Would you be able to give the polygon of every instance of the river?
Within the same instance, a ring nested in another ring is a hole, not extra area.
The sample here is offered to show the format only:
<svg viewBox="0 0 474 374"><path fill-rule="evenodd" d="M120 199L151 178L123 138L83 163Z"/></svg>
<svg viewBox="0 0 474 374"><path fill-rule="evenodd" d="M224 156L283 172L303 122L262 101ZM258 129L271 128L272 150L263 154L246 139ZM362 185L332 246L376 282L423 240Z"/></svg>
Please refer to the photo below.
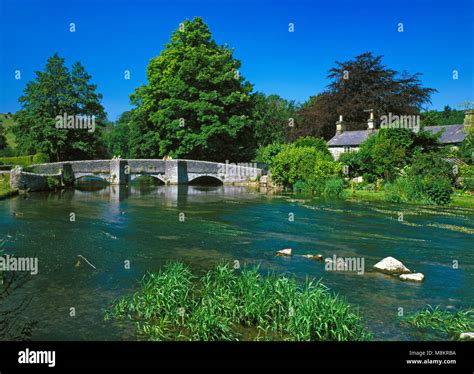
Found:
<svg viewBox="0 0 474 374"><path fill-rule="evenodd" d="M398 314L413 312L429 304L454 309L472 307L474 298L474 281L473 210L457 208L428 208L381 203L296 197L287 195L267 195L246 187L220 186L136 186L129 189L111 186L96 190L69 189L61 192L33 193L0 201L0 238L5 239L4 250L9 255L38 258L39 271L8 300L12 305L25 298L32 298L21 319L36 321L32 334L32 340L136 340L133 324L103 320L104 310L117 298L137 290L137 282L147 271L156 271L169 260L180 260L190 265L195 272L202 273L221 260L239 261L240 265L260 264L262 272L273 271L293 275L303 280L306 276L315 277L359 308L364 322L378 340L414 340L439 338L400 325ZM386 256L392 256L403 262L409 269L425 274L425 282L418 284L405 282L373 271L371 266ZM364 258L365 273L326 271L323 263L298 256L306 253L321 254L325 257L337 256ZM294 256L287 258L275 256L276 250L292 247Z"/></svg>

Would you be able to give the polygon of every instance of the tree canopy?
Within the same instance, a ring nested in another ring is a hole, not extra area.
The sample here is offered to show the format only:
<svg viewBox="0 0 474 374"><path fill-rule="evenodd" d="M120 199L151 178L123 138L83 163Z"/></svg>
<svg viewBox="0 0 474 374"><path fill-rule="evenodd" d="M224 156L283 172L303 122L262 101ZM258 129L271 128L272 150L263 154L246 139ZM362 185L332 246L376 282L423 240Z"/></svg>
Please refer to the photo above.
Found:
<svg viewBox="0 0 474 374"><path fill-rule="evenodd" d="M253 95L253 116L252 116L257 146L265 146L274 143L283 143L288 140L288 136L298 121L298 116L297 111L298 107L295 102L286 100L277 95L266 95L262 93L258 92Z"/></svg>
<svg viewBox="0 0 474 374"><path fill-rule="evenodd" d="M14 117L17 124L13 129L17 144L17 148L20 153L29 154L40 152L47 154L51 160L65 160L83 158L93 158L101 148L99 131L90 132L86 129L68 128L56 128L56 116L94 116L97 129L105 119L105 113L101 103L102 95L97 93L95 84L90 83L91 76L87 72L80 62L73 64L71 72L65 65L65 60L56 53L48 59L44 71L37 71L35 79L27 83L24 93L19 99L22 109L16 113Z"/></svg>
<svg viewBox="0 0 474 374"><path fill-rule="evenodd" d="M449 106L445 106L443 111L430 110L422 113L421 118L421 124L424 126L433 126L438 125L440 126L458 124L462 124L464 120L464 110L457 110L453 109Z"/></svg>
<svg viewBox="0 0 474 374"><path fill-rule="evenodd" d="M419 73L411 75L404 71L400 73L382 64L382 56L373 56L371 52L366 52L350 60L342 62L336 62L336 66L330 69L327 77L331 82L323 93L311 98L301 109L302 122L295 133L295 137L303 135L322 136L328 140L335 132L335 124L339 115L343 115L349 129L361 129L366 128L368 115L363 111L369 109L374 110L375 120L385 114L392 113L396 115L411 115L418 114L425 104L430 103L431 94L437 90L422 87Z"/></svg>
<svg viewBox="0 0 474 374"><path fill-rule="evenodd" d="M131 96L131 100L134 105L130 126L130 152L133 157L161 157L168 155L175 157L221 161L226 159L238 161L250 159L255 148L251 119L252 111L251 95L252 87L238 71L242 63L233 57L233 50L226 45L220 46L212 38L209 28L200 18L196 17L191 21L187 20L172 34L171 39L159 56L152 59L147 68L148 83L138 88Z"/></svg>
<svg viewBox="0 0 474 374"><path fill-rule="evenodd" d="M121 114L116 123L110 125L105 129L104 134L104 141L107 147L108 152L110 157L115 156L120 156L123 158L130 156L129 146L130 126L129 126L131 119L131 111L126 111Z"/></svg>

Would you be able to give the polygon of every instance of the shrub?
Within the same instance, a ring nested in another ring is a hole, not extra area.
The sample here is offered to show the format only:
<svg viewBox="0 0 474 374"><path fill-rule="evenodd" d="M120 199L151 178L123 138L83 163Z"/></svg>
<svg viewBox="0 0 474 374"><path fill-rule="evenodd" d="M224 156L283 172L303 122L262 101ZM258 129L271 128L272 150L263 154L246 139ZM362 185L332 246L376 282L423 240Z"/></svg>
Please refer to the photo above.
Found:
<svg viewBox="0 0 474 374"><path fill-rule="evenodd" d="M311 193L313 192L311 184L306 181L302 180L299 180L295 182L293 186L293 191L299 193Z"/></svg>
<svg viewBox="0 0 474 374"><path fill-rule="evenodd" d="M321 178L318 178L307 181L305 180L299 180L293 184L293 191L298 193L311 194L316 194L321 195L325 193L326 185L328 180ZM332 193L328 195L334 196Z"/></svg>
<svg viewBox="0 0 474 374"><path fill-rule="evenodd" d="M474 178L474 166L473 166L465 164L459 166L459 176L463 177L467 177Z"/></svg>
<svg viewBox="0 0 474 374"><path fill-rule="evenodd" d="M326 140L322 138L318 137L307 136L303 136L295 140L292 144L293 146L298 147L310 147L315 148L319 151L324 154L330 155Z"/></svg>
<svg viewBox="0 0 474 374"><path fill-rule="evenodd" d="M423 181L421 177L411 177L405 176L398 178L394 181L390 183L386 183L384 187L385 197L388 201L396 203L403 202L409 202L413 201L424 202L426 201L425 197Z"/></svg>
<svg viewBox="0 0 474 374"><path fill-rule="evenodd" d="M327 180L324 189L324 194L325 196L338 197L342 197L344 193L344 182L342 178L338 178L334 177Z"/></svg>
<svg viewBox="0 0 474 374"><path fill-rule="evenodd" d="M50 161L49 156L43 153L37 153L32 157L32 161L34 164L38 164L47 163Z"/></svg>
<svg viewBox="0 0 474 374"><path fill-rule="evenodd" d="M359 176L361 171L360 161L359 154L358 152L346 152L341 154L338 160L342 165L347 167L347 176L351 178L353 178Z"/></svg>
<svg viewBox="0 0 474 374"><path fill-rule="evenodd" d="M424 190L428 203L433 204L440 205L444 205L449 203L451 199L451 195L453 192L449 179L445 177L427 177L424 179L423 186Z"/></svg>
<svg viewBox="0 0 474 374"><path fill-rule="evenodd" d="M394 203L398 203L402 202L402 193L397 182L396 184L396 181L392 183L387 183L384 187L385 195L385 199L390 202Z"/></svg>
<svg viewBox="0 0 474 374"><path fill-rule="evenodd" d="M49 157L46 155L41 153L37 153L39 154L23 156L9 157L4 157L0 158L0 162L7 165L19 166L23 166L23 167L39 163L45 163L49 162Z"/></svg>
<svg viewBox="0 0 474 374"><path fill-rule="evenodd" d="M431 152L427 153L420 153L415 156L411 165L408 169L408 175L415 176L425 176L436 177L443 176L449 178L453 178L454 176L452 167L450 163L443 159L442 154L435 152Z"/></svg>
<svg viewBox="0 0 474 374"><path fill-rule="evenodd" d="M422 152L428 152L434 149L437 144L436 136L428 132L422 131L416 133L409 129L398 128L386 129L379 129L376 135L371 136L361 144L359 150L354 157L359 161L354 165L359 168L353 172L357 175L361 175L364 173L368 173L382 177L391 182L394 181L399 174L399 170L410 164L413 161L414 157Z"/></svg>
<svg viewBox="0 0 474 374"><path fill-rule="evenodd" d="M363 174L363 180L369 184L375 183L377 180L377 176L373 174L367 172Z"/></svg>
<svg viewBox="0 0 474 374"><path fill-rule="evenodd" d="M327 178L333 176L337 176L341 175L343 167L343 163L333 161L332 159L324 158L319 158L315 160L315 164L314 169L313 178L317 179L322 178Z"/></svg>
<svg viewBox="0 0 474 374"><path fill-rule="evenodd" d="M257 149L256 151L255 162L264 163L268 165L269 166L271 166L273 158L281 151L282 151L285 146L285 144L277 143L273 143L266 146L262 146Z"/></svg>
<svg viewBox="0 0 474 374"><path fill-rule="evenodd" d="M289 145L284 147L282 151L277 154L274 158L270 169L273 177L274 181L285 186L292 186L297 180L311 180L315 169L316 161L319 158L330 157L322 154L315 148L309 147L296 147Z"/></svg>
<svg viewBox="0 0 474 374"><path fill-rule="evenodd" d="M61 187L61 184L58 178L52 177L47 177L47 181L48 187L50 190L55 190Z"/></svg>
<svg viewBox="0 0 474 374"><path fill-rule="evenodd" d="M312 183L311 181L332 176L341 172L342 164L333 161L331 155L323 153L312 147L296 147L293 145L287 145L274 158L270 170L275 182L281 184L286 187L290 187L299 180L305 181Z"/></svg>
<svg viewBox="0 0 474 374"><path fill-rule="evenodd" d="M470 191L474 191L474 177L464 177L462 181L462 186L465 190Z"/></svg>
<svg viewBox="0 0 474 374"><path fill-rule="evenodd" d="M20 166L27 166L32 164L33 156L29 155L27 156L7 157L0 158L0 162L2 162L7 165Z"/></svg>
<svg viewBox="0 0 474 374"><path fill-rule="evenodd" d="M470 165L460 165L459 168L459 175L462 179L462 187L467 190L469 191L473 191L474 189L474 167Z"/></svg>

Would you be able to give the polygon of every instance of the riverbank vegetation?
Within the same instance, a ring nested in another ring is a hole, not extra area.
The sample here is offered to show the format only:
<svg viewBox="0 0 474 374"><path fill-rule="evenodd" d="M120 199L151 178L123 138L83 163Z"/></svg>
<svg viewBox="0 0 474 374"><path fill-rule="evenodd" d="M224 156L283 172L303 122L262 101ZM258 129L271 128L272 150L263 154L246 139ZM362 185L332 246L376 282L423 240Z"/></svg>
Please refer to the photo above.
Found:
<svg viewBox="0 0 474 374"><path fill-rule="evenodd" d="M454 312L443 310L438 306L434 307L428 305L423 309L402 319L402 325L405 324L421 330L434 330L438 332L447 334L450 337L454 339L458 339L460 334L464 332L470 332L474 331L474 309L459 309Z"/></svg>
<svg viewBox="0 0 474 374"><path fill-rule="evenodd" d="M167 264L160 272L147 274L140 283L140 288L134 295L119 299L106 314L105 319L130 320L137 323L137 332L141 338L149 340L199 340L204 341L227 340L288 340L309 341L316 340L357 341L370 339L371 335L364 327L357 310L332 293L322 284L313 280L307 280L302 285L292 278L270 274L265 276L260 274L258 267L236 270L228 264L222 263L199 278L193 275L187 266L179 262Z"/></svg>
<svg viewBox="0 0 474 374"><path fill-rule="evenodd" d="M9 179L9 175L7 174L0 174L0 200L6 198L19 194L17 189L12 189L10 186Z"/></svg>
<svg viewBox="0 0 474 374"><path fill-rule="evenodd" d="M49 162L49 158L47 155L40 153L32 155L20 156L0 157L0 166L4 165L15 166L19 166L26 167L31 165L45 163Z"/></svg>
<svg viewBox="0 0 474 374"><path fill-rule="evenodd" d="M378 133L368 138L357 152L343 153L338 161L334 161L323 140L309 137L300 138L291 144L280 145L272 144L264 147L259 151L257 161L268 163L274 183L287 190L325 196L348 197L355 198L360 197L371 200L383 200L394 203L411 203L427 205L438 205L459 204L474 207L474 197L470 193L474 188L474 167L470 163L454 162L453 151L442 147L438 142L437 137L426 131L414 132L408 129L381 129ZM465 142L472 142L472 134L467 135Z"/></svg>
<svg viewBox="0 0 474 374"><path fill-rule="evenodd" d="M344 189L344 198L348 199L366 201L373 201L386 202L391 200L386 196L385 190L376 191L372 189L368 190L362 189L353 189L349 187ZM463 208L474 209L474 196L467 193L463 193L462 191L456 191L451 196L451 200L448 206ZM419 202L406 202L406 204L421 205L426 205Z"/></svg>

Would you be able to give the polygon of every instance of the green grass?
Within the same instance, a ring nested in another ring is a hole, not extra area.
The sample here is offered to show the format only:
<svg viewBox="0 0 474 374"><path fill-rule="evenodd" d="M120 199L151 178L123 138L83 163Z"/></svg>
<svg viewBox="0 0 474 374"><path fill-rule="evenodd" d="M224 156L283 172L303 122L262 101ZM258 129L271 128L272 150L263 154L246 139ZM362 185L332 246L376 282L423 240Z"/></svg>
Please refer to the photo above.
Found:
<svg viewBox="0 0 474 374"><path fill-rule="evenodd" d="M17 194L18 194L18 190L10 188L9 179L9 175L7 174L0 174L0 200L6 198L13 196Z"/></svg>
<svg viewBox="0 0 474 374"><path fill-rule="evenodd" d="M361 318L356 310L342 299L332 293L321 283L307 280L304 284L299 284L295 279L271 274L261 275L257 267L235 271L229 264L220 264L199 278L193 275L187 266L179 262L167 264L160 272L147 274L141 281L139 290L131 296L122 298L115 302L105 314L105 319L127 320L135 321L139 338L149 340L181 340L204 341L244 340L349 341L370 340L371 335L362 324Z"/></svg>
<svg viewBox="0 0 474 374"><path fill-rule="evenodd" d="M372 192L374 191L355 190L354 192L350 189L345 189L346 194L345 195L347 199L352 199L368 201L387 201L386 194L384 191ZM474 195L470 195L464 194L456 193L452 195L450 204L445 206L450 206L467 208L474 209ZM422 203L408 202L404 202L404 204L427 205Z"/></svg>
<svg viewBox="0 0 474 374"><path fill-rule="evenodd" d="M466 310L459 309L455 312L443 310L438 306L434 308L428 304L426 308L402 319L402 324L406 324L419 329L430 329L445 333L452 336L457 339L462 332L470 332L474 331L474 309L471 308Z"/></svg>
<svg viewBox="0 0 474 374"><path fill-rule="evenodd" d="M468 208L474 209L474 195L462 194L453 194L451 198L452 200L450 205L459 207Z"/></svg>

